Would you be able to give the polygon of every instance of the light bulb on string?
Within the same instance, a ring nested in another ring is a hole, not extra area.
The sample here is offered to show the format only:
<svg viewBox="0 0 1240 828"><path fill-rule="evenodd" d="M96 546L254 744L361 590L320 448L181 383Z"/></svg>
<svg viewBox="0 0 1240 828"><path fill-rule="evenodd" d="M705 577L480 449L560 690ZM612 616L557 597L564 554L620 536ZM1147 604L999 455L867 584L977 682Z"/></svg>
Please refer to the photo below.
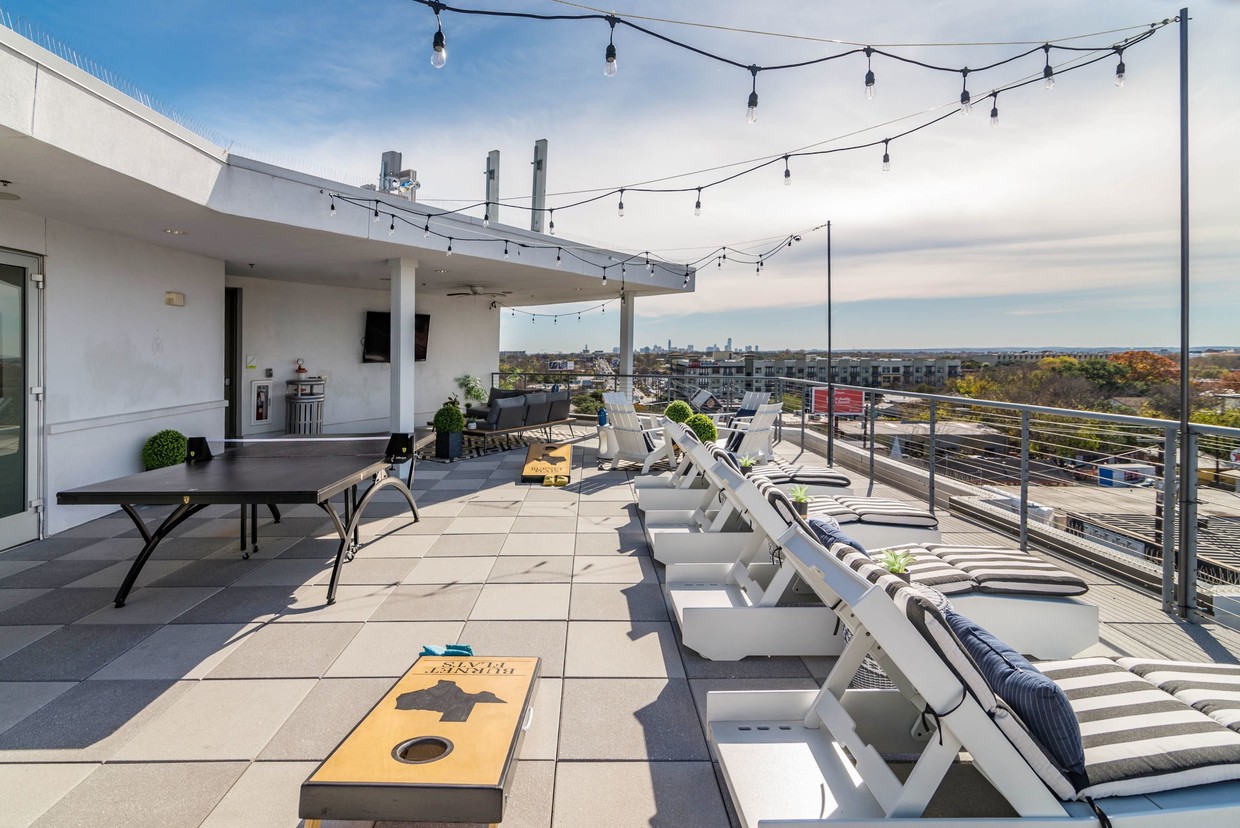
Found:
<svg viewBox="0 0 1240 828"><path fill-rule="evenodd" d="M389 229L389 236L394 235L396 229L395 222L395 215L393 214L391 218Z"/></svg>
<svg viewBox="0 0 1240 828"><path fill-rule="evenodd" d="M873 52L872 48L867 46L864 50L867 60L867 70L864 79L865 89L865 93L867 100L873 100L875 96L875 76L871 66L871 60Z"/></svg>
<svg viewBox="0 0 1240 828"><path fill-rule="evenodd" d="M554 209L549 211L549 235L555 235Z"/></svg>
<svg viewBox="0 0 1240 828"><path fill-rule="evenodd" d="M992 108L990 112L990 127L996 127L999 125L999 115L997 107L997 92L992 94Z"/></svg>
<svg viewBox="0 0 1240 828"><path fill-rule="evenodd" d="M614 31L617 20L613 17L608 17L607 20L611 28L609 43L605 51L605 58L604 75L607 77L615 77L617 70L617 53L614 44Z"/></svg>
<svg viewBox="0 0 1240 828"><path fill-rule="evenodd" d="M439 69L443 68L446 63L447 58L446 47L446 40L443 31L437 7L435 11L438 29L433 37L431 63L434 68Z"/></svg>
<svg viewBox="0 0 1240 828"><path fill-rule="evenodd" d="M508 243L505 239L504 246L503 256L505 260L509 259L509 248Z"/></svg>
<svg viewBox="0 0 1240 828"><path fill-rule="evenodd" d="M556 262L557 267L560 267L562 262L561 257L561 249L557 247L557 251Z"/></svg>
<svg viewBox="0 0 1240 828"><path fill-rule="evenodd" d="M449 236L447 249L446 251L446 255L451 256L453 252L452 244L454 240Z"/></svg>
<svg viewBox="0 0 1240 828"><path fill-rule="evenodd" d="M753 85L752 90L748 98L747 107L747 123L754 124L757 120L758 95L756 91L756 79L759 69L756 65L752 65L748 68L752 75Z"/></svg>
<svg viewBox="0 0 1240 828"><path fill-rule="evenodd" d="M648 272L653 276L654 268L650 261L649 256L648 250L645 255L645 266Z"/></svg>
<svg viewBox="0 0 1240 828"><path fill-rule="evenodd" d="M427 219L424 225L424 238L429 238L430 234L429 219Z"/></svg>
<svg viewBox="0 0 1240 828"><path fill-rule="evenodd" d="M483 222L483 227L488 228L490 224L491 220L489 209L484 213Z"/></svg>
<svg viewBox="0 0 1240 828"><path fill-rule="evenodd" d="M701 216L701 188L697 188L697 199L695 203L694 214L696 216Z"/></svg>
<svg viewBox="0 0 1240 828"><path fill-rule="evenodd" d="M605 267L602 270L602 285L605 286L607 285L607 271Z"/></svg>
<svg viewBox="0 0 1240 828"><path fill-rule="evenodd" d="M889 139L884 139L883 143L884 147L884 153L882 159L882 170L885 172L891 169L889 152L888 151Z"/></svg>
<svg viewBox="0 0 1240 828"><path fill-rule="evenodd" d="M962 70L962 91L960 97L960 102L961 110L966 114L970 113L972 109L972 102L970 94L967 88L967 78L970 70L967 67Z"/></svg>
<svg viewBox="0 0 1240 828"><path fill-rule="evenodd" d="M1053 90L1055 86L1054 70L1050 64L1050 52L1051 48L1049 44L1043 46L1046 61L1043 72L1044 82L1044 86L1046 90Z"/></svg>
<svg viewBox="0 0 1240 828"><path fill-rule="evenodd" d="M790 186L792 182L791 179L791 175L789 165L789 156L784 154L785 167L784 178L784 182L785 186Z"/></svg>
<svg viewBox="0 0 1240 828"><path fill-rule="evenodd" d="M380 219L380 214L378 208L378 202L376 201L373 213L372 223L378 223Z"/></svg>
<svg viewBox="0 0 1240 828"><path fill-rule="evenodd" d="M618 208L617 212L619 217L623 217L625 213L624 204L623 199L624 191L622 188L619 193L619 197Z"/></svg>
<svg viewBox="0 0 1240 828"><path fill-rule="evenodd" d="M333 198L330 205L329 210L329 218L336 218L336 210L334 202L334 198Z"/></svg>
<svg viewBox="0 0 1240 828"><path fill-rule="evenodd" d="M1125 84L1126 67L1123 58L1123 49L1121 48L1115 50L1119 60L1116 69L1114 82L1116 87L1122 88Z"/></svg>

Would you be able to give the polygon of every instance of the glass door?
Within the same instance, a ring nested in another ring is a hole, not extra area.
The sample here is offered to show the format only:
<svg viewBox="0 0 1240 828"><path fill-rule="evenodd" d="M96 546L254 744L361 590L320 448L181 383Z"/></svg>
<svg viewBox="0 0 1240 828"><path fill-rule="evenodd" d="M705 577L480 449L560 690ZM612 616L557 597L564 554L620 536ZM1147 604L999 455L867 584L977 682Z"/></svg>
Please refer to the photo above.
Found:
<svg viewBox="0 0 1240 828"><path fill-rule="evenodd" d="M0 251L0 550L39 538L38 444L37 439L38 399L42 397L37 359L37 290L31 280L39 262L36 258Z"/></svg>

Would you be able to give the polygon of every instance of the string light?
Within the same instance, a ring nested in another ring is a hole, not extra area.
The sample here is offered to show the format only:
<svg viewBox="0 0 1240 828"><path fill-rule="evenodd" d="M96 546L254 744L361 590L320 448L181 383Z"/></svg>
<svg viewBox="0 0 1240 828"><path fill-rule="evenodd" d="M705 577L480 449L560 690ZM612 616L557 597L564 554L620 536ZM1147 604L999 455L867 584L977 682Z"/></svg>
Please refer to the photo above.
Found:
<svg viewBox="0 0 1240 828"><path fill-rule="evenodd" d="M760 68L754 64L748 67L751 73L753 86L750 94L748 98L747 109L747 123L754 124L757 120L758 95L756 91L756 78Z"/></svg>
<svg viewBox="0 0 1240 828"><path fill-rule="evenodd" d="M613 17L608 17L607 21L610 26L610 32L609 43L605 51L605 58L604 75L607 77L615 77L617 70L617 53L614 44L614 36L615 26L618 21Z"/></svg>
<svg viewBox="0 0 1240 828"><path fill-rule="evenodd" d="M997 101L998 93L996 92L991 95L993 103L990 113L990 123L991 128L999 126L999 115L997 107Z"/></svg>
<svg viewBox="0 0 1240 828"><path fill-rule="evenodd" d="M453 252L452 244L454 240L449 236L447 249L446 251L446 255L451 256Z"/></svg>
<svg viewBox="0 0 1240 828"><path fill-rule="evenodd" d="M868 100L873 100L875 95L875 76L872 70L871 58L874 50L868 46L864 50L867 61L867 70L864 78L865 90L865 95Z"/></svg>
<svg viewBox="0 0 1240 828"><path fill-rule="evenodd" d="M619 190L618 216L622 218L625 214L623 197L624 193L624 189Z"/></svg>
<svg viewBox="0 0 1240 828"><path fill-rule="evenodd" d="M429 216L424 225L424 233L423 238L429 238L431 233L429 223Z"/></svg>
<svg viewBox="0 0 1240 828"><path fill-rule="evenodd" d="M1046 62L1043 70L1044 86L1046 90L1053 90L1055 86L1054 70L1050 63L1050 54L1051 46L1047 44L1043 46Z"/></svg>
<svg viewBox="0 0 1240 828"><path fill-rule="evenodd" d="M560 267L562 263L561 254L561 249L557 247L556 263L557 267Z"/></svg>
<svg viewBox="0 0 1240 828"><path fill-rule="evenodd" d="M1116 70L1114 83L1116 87L1122 88L1125 84L1125 74L1126 70L1123 58L1123 53L1124 49L1122 47L1115 50L1119 60Z"/></svg>
<svg viewBox="0 0 1240 828"><path fill-rule="evenodd" d="M484 213L483 222L483 228L489 228L491 220L489 209Z"/></svg>
<svg viewBox="0 0 1240 828"><path fill-rule="evenodd" d="M395 216L394 213L391 217L391 220L389 228L389 236L393 236L396 230L395 223Z"/></svg>
<svg viewBox="0 0 1240 828"><path fill-rule="evenodd" d="M378 208L378 201L376 200L374 209L373 214L372 223L378 223L380 219L380 214Z"/></svg>
<svg viewBox="0 0 1240 828"><path fill-rule="evenodd" d="M607 268L603 266L602 271L602 286L606 287L607 283Z"/></svg>
<svg viewBox="0 0 1240 828"><path fill-rule="evenodd" d="M431 64L435 69L441 69L445 66L447 58L446 45L446 40L442 28L442 24L440 18L440 13L443 8L442 4L437 2L433 2L429 5L434 11L437 24L437 31L433 37L432 47Z"/></svg>
<svg viewBox="0 0 1240 828"><path fill-rule="evenodd" d="M336 218L336 209L334 201L334 197L332 197L330 206L329 211L329 218Z"/></svg>
<svg viewBox="0 0 1240 828"><path fill-rule="evenodd" d="M554 236L555 234L554 209L549 210L549 234Z"/></svg>
<svg viewBox="0 0 1240 828"><path fill-rule="evenodd" d="M789 157L786 153L783 157L785 163L784 182L785 186L791 186L791 176L789 164Z"/></svg>
<svg viewBox="0 0 1240 828"><path fill-rule="evenodd" d="M646 251L645 256L645 266L648 271L652 276L654 272L654 268L650 261L649 256L649 251Z"/></svg>
<svg viewBox="0 0 1240 828"><path fill-rule="evenodd" d="M972 110L971 96L967 88L967 78L970 70L967 67L962 70L962 91L960 97L961 110L966 114L970 113Z"/></svg>
<svg viewBox="0 0 1240 828"><path fill-rule="evenodd" d="M883 139L884 151L882 158L882 170L885 172L890 171L891 166L890 163L890 156L888 151L889 139Z"/></svg>
<svg viewBox="0 0 1240 828"><path fill-rule="evenodd" d="M504 242L504 249L503 256L505 260L509 259L509 244L506 239Z"/></svg>
<svg viewBox="0 0 1240 828"><path fill-rule="evenodd" d="M694 212L695 216L701 216L701 188L697 188L697 199L695 203Z"/></svg>

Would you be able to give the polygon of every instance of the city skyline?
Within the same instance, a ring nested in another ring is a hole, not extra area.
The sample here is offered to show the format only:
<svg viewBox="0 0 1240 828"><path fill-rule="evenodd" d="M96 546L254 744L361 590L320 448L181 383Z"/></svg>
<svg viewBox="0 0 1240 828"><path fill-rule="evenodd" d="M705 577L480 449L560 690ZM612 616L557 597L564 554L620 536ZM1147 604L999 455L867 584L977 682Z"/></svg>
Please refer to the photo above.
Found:
<svg viewBox="0 0 1240 828"><path fill-rule="evenodd" d="M1126 53L1127 84L1116 90L1112 58L1063 77L1050 93L1037 84L1001 95L999 128L990 129L985 111L955 117L891 146L892 171L880 171L881 149L795 161L789 187L783 186L782 165L703 194L702 216L693 216L693 195L627 195L624 219L611 199L555 215L560 238L689 260L722 244L757 250L769 239L799 232L804 241L774 257L761 273L740 265L700 267L695 295L637 299L636 342L712 342L720 329L769 349L826 347L825 231L810 229L833 221L834 345L838 350L895 348L1098 347L1129 341L1168 348L1178 343L1178 55L1174 26ZM399 149L424 184L418 198L446 208L481 199L483 160L493 148L502 152L501 199L518 204L529 197L528 162L534 140L549 140L549 205L572 200L565 193L666 177L794 151L879 140L956 108L960 75L924 72L875 57L877 96L867 102L861 80L866 64L850 57L812 70L762 74L758 123L744 123L749 74L695 58L628 31L617 39L619 72L611 79L601 73L607 28L443 15L451 58L441 71L429 65L434 16L414 4L377 0L313 8L280 0L223 17L199 0L169 6L148 0L6 0L4 11L26 18L187 115L234 152L308 169L357 185L374 180L380 152ZM1165 3L1101 0L1086 6L1061 0L1013 7L1000 16L980 0L933 7L880 1L843 9L805 2L687 4L635 0L616 13L692 19L743 29L805 33L866 43L1032 41L1151 23L1175 14ZM1192 6L1193 344L1227 341L1240 314L1240 205L1230 192L1240 165L1230 146L1235 108L1223 106L1240 79L1228 33L1240 29L1240 6L1215 0ZM567 351L587 337L608 350L619 342L617 302L602 316L501 324L502 348ZM811 58L844 47L652 22L651 28L757 65ZM1013 46L901 48L912 57L943 64L984 63L1013 54ZM978 104L989 89L1040 72L1039 57L968 79ZM555 11L546 0L507 0L503 9ZM499 221L527 226L526 213L502 206ZM669 184L690 187L712 175L674 177ZM172 37L188 19L195 20L195 38ZM399 31L401 48L385 48L386 31ZM1107 43L1119 33L1081 41Z"/></svg>

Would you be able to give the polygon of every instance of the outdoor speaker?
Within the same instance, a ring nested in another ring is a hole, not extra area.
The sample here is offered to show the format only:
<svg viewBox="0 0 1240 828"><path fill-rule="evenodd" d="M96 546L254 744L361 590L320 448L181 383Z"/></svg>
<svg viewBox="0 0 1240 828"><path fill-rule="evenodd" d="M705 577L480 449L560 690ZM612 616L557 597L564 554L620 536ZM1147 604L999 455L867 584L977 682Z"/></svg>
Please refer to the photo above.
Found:
<svg viewBox="0 0 1240 828"><path fill-rule="evenodd" d="M397 433L391 435L385 451L385 461L397 465L404 463L411 459L413 444L412 435L403 433Z"/></svg>
<svg viewBox="0 0 1240 828"><path fill-rule="evenodd" d="M187 445L186 462L191 463L201 461L210 460L213 456L206 438L204 437L192 437L187 439Z"/></svg>

